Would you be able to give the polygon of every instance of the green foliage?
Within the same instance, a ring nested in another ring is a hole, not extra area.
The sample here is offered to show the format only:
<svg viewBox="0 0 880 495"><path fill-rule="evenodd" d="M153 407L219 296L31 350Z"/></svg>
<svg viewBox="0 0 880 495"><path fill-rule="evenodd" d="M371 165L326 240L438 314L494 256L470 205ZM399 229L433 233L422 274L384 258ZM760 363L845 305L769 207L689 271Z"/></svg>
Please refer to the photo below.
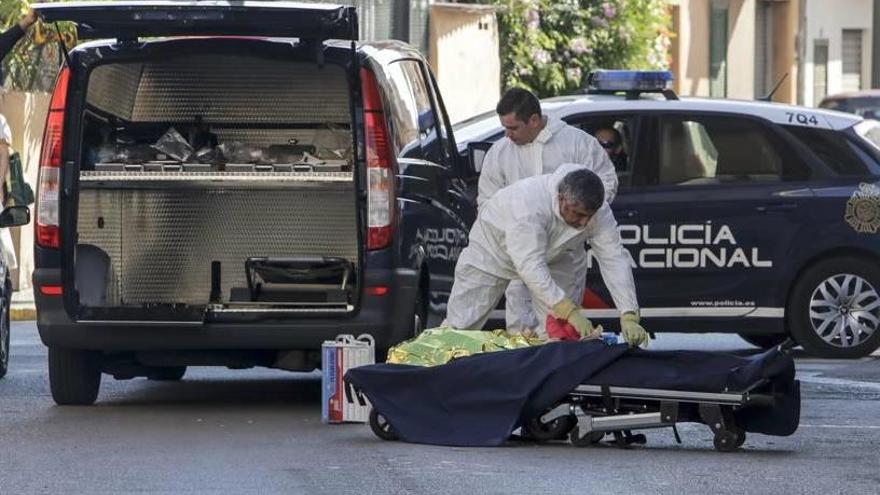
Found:
<svg viewBox="0 0 880 495"><path fill-rule="evenodd" d="M665 0L485 0L480 3L493 3L499 7L500 48L502 61L502 85L506 88L517 86L528 88L541 97L570 93L584 86L586 76L594 69L664 69L668 68L669 27L671 23Z"/></svg>
<svg viewBox="0 0 880 495"><path fill-rule="evenodd" d="M58 45L58 34L55 26L39 22L32 26L26 35L3 61L4 87L8 90L31 91L51 91L63 55ZM29 6L30 0L1 0L0 5L0 29L8 29L18 22ZM60 34L68 49L72 48L76 43L75 27L69 23L59 23Z"/></svg>

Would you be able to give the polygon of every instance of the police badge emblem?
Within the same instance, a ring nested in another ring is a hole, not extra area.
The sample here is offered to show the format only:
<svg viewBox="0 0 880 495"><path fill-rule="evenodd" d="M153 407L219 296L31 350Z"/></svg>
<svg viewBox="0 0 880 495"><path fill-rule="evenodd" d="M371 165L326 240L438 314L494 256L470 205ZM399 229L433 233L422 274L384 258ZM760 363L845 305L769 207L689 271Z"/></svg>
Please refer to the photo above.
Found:
<svg viewBox="0 0 880 495"><path fill-rule="evenodd" d="M880 227L880 188L873 184L865 183L861 183L856 191L854 191L847 203L845 215L845 219L858 233L876 233Z"/></svg>

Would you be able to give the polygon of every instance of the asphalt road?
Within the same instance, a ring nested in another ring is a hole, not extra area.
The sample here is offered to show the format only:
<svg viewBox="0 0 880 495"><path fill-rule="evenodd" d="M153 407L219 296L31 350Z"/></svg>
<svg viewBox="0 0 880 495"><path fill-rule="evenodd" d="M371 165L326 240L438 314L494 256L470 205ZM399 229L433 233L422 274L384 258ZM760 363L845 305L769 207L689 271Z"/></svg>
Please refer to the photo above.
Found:
<svg viewBox="0 0 880 495"><path fill-rule="evenodd" d="M725 454L714 451L709 429L698 425L682 425L683 444L677 445L669 430L648 431L648 446L625 450L607 446L579 449L563 443L548 445L517 444L493 449L435 447L380 441L363 425L326 426L320 423L319 376L260 369L239 371L192 367L181 383L162 383L139 379L119 382L105 376L98 404L91 407L56 407L49 396L45 349L40 342L33 322L14 323L10 374L0 382L0 494L61 493L117 494L121 493L352 494L442 493L447 494L671 493L879 493L880 487L880 363L877 356L857 361L826 361L798 358L798 372L804 396L800 429L789 438L750 435L742 452ZM735 337L662 335L653 348L746 349L750 347Z"/></svg>

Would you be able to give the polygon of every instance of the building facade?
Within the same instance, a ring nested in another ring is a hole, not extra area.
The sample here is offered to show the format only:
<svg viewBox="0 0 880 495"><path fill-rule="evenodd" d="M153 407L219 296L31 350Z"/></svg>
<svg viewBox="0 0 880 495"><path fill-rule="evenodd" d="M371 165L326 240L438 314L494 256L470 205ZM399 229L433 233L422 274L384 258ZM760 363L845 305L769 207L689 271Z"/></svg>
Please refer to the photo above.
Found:
<svg viewBox="0 0 880 495"><path fill-rule="evenodd" d="M871 88L872 30L875 0L670 0L675 38L672 47L673 70L676 77L675 89L685 95L743 99L754 99L767 96L778 85L772 101L815 106L824 96L838 92Z"/></svg>

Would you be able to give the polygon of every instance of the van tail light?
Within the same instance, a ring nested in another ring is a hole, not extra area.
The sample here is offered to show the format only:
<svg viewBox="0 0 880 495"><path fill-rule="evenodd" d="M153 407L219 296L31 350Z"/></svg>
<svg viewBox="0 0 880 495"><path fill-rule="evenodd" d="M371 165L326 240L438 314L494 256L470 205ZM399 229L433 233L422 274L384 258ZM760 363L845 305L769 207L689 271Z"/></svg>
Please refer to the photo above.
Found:
<svg viewBox="0 0 880 495"><path fill-rule="evenodd" d="M60 246L59 209L60 174L63 124L70 72L68 67L63 67L57 78L48 113L44 133L40 161L37 200L36 242L40 247L58 249Z"/></svg>
<svg viewBox="0 0 880 495"><path fill-rule="evenodd" d="M393 235L396 200L395 195L395 162L390 144L386 119L375 75L368 69L362 67L360 72L362 88L365 130L365 141L368 187L368 225L367 248L372 250L389 247Z"/></svg>

